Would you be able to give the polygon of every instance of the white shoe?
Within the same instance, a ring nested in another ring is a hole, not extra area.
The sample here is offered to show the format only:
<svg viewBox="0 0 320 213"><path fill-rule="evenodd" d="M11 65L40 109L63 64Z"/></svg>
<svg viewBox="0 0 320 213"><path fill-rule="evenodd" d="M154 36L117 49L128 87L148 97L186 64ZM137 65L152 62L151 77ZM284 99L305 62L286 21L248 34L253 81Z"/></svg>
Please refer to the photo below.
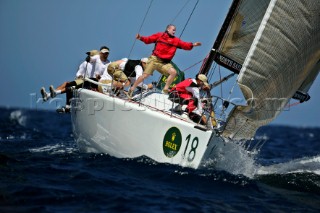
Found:
<svg viewBox="0 0 320 213"><path fill-rule="evenodd" d="M57 96L56 92L55 91L53 86L52 85L49 87L50 93L51 98L53 98Z"/></svg>
<svg viewBox="0 0 320 213"><path fill-rule="evenodd" d="M40 92L42 96L43 101L45 102L49 99L48 98L47 92L46 92L44 87L42 87L40 91Z"/></svg>

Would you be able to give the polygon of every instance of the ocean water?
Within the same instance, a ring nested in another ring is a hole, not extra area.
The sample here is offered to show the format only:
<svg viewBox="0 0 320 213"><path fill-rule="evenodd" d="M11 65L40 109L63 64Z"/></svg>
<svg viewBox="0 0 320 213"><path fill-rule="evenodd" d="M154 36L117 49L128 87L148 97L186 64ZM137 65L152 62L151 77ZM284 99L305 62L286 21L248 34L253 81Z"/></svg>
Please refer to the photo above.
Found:
<svg viewBox="0 0 320 213"><path fill-rule="evenodd" d="M320 212L320 128L277 126L270 125L261 128L258 132L255 140L264 145L253 155L247 156L236 155L224 156L214 167L211 163L198 170L191 169L170 165L157 163L145 157L134 159L119 159L103 154L81 153L74 142L69 114L60 114L50 111L8 108L0 108L0 212L149 212Z"/></svg>

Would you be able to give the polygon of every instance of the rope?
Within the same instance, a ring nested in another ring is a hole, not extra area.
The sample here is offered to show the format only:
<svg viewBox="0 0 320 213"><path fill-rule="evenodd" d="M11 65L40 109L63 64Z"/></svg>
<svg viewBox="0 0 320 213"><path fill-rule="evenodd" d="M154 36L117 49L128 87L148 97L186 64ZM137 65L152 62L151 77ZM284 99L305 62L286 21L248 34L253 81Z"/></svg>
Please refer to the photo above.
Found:
<svg viewBox="0 0 320 213"><path fill-rule="evenodd" d="M146 19L147 15L148 14L150 9L153 2L153 0L151 0L151 1L148 8L146 13L145 14L144 18L138 31L138 35L139 34ZM128 59L129 58L130 58L132 52L135 45L137 39L135 39L131 49L129 53Z"/></svg>
<svg viewBox="0 0 320 213"><path fill-rule="evenodd" d="M285 108L289 108L293 106L295 106L301 103L299 102L294 102L296 103L288 104L285 106Z"/></svg>
<svg viewBox="0 0 320 213"><path fill-rule="evenodd" d="M180 39L188 23L191 18L191 15L192 17L194 10L195 12L196 7L199 2L199 0L197 0L197 1L188 19L179 37Z"/></svg>

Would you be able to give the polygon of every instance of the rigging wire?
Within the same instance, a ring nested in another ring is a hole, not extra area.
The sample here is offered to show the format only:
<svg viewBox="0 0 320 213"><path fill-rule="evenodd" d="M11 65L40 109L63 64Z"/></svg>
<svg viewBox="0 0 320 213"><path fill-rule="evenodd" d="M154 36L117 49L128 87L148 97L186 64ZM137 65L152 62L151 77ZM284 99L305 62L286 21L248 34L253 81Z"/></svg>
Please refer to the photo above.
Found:
<svg viewBox="0 0 320 213"><path fill-rule="evenodd" d="M213 65L208 73L210 74L207 76L209 81L211 81L215 72L217 65L218 67L217 63L214 63L214 67Z"/></svg>
<svg viewBox="0 0 320 213"><path fill-rule="evenodd" d="M197 1L190 15L189 16L189 17L179 37L180 39L185 29L188 24L188 23L191 18L191 15L192 17L194 10L195 12L196 7L199 2L199 0L197 0Z"/></svg>
<svg viewBox="0 0 320 213"><path fill-rule="evenodd" d="M145 14L144 18L142 22L138 31L138 35L139 34L145 21L148 14L150 10L151 6L153 2L153 0L151 0L148 8L146 13ZM134 42L130 51L129 54L128 58L130 58L132 52L135 45L137 39L134 39Z"/></svg>
<svg viewBox="0 0 320 213"><path fill-rule="evenodd" d="M230 91L229 90L229 95L227 99L229 101L231 97L231 96L233 93L233 91L238 82L239 81L235 81Z"/></svg>
<svg viewBox="0 0 320 213"><path fill-rule="evenodd" d="M184 72L195 66L201 62L202 62L206 59L203 59L199 61L190 66L182 71L183 72Z"/></svg>
<svg viewBox="0 0 320 213"><path fill-rule="evenodd" d="M220 84L220 97L223 97L223 91L222 84ZM218 67L219 73L219 79L221 80L222 79L221 75L221 71L220 66Z"/></svg>
<svg viewBox="0 0 320 213"><path fill-rule="evenodd" d="M174 23L174 22L183 10L190 1L191 0L188 0L185 4L180 10L170 23Z"/></svg>

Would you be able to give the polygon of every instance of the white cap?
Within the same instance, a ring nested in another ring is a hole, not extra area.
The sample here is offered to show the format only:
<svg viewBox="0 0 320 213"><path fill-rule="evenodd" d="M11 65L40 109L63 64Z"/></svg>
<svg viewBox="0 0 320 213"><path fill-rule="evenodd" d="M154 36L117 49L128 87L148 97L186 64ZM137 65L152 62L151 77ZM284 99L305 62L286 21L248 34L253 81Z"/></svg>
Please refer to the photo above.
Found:
<svg viewBox="0 0 320 213"><path fill-rule="evenodd" d="M109 50L105 48L100 51L102 53L109 53Z"/></svg>

